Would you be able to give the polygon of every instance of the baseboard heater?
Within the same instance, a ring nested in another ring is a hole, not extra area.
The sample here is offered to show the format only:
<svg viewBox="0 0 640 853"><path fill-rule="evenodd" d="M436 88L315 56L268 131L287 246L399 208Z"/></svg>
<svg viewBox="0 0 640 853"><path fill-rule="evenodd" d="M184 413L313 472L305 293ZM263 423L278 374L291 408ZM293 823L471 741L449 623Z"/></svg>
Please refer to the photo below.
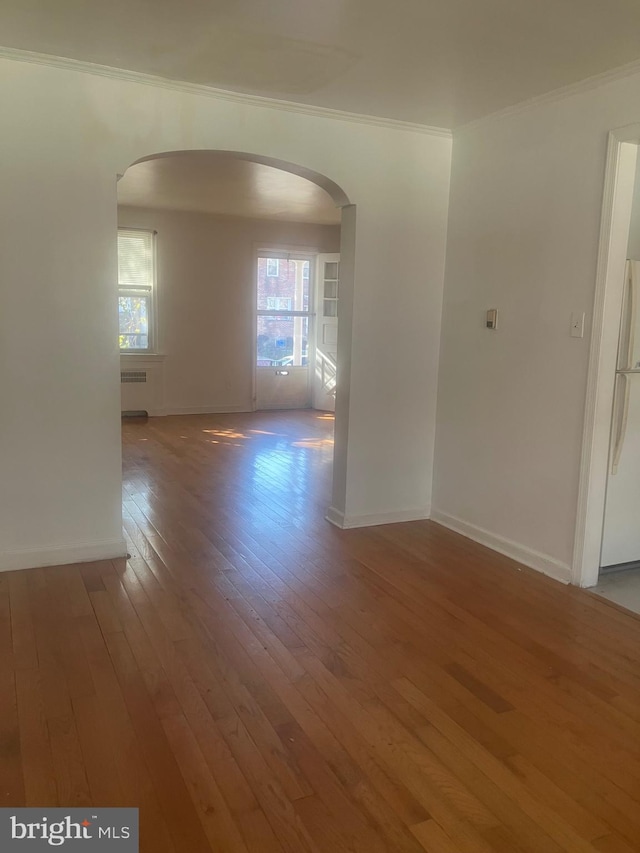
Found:
<svg viewBox="0 0 640 853"><path fill-rule="evenodd" d="M144 370L139 371L127 370L123 370L121 373L121 383L147 383L147 372Z"/></svg>
<svg viewBox="0 0 640 853"><path fill-rule="evenodd" d="M149 411L155 413L158 407L157 399L158 379L155 371L150 371L146 369L121 369L121 415L128 418L137 417L149 417Z"/></svg>

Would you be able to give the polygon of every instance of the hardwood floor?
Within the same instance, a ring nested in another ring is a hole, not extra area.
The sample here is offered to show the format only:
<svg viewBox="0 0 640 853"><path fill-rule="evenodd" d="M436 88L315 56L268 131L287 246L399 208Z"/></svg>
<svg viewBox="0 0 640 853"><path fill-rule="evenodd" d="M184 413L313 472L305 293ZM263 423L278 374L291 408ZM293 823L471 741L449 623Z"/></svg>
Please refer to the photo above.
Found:
<svg viewBox="0 0 640 853"><path fill-rule="evenodd" d="M173 417L124 425L124 504L131 559L0 574L0 792L3 805L139 805L142 853L343 853L520 853L629 853L640 850L640 620L589 593L559 585L428 521L341 532L325 522L332 452L330 415L302 413Z"/></svg>

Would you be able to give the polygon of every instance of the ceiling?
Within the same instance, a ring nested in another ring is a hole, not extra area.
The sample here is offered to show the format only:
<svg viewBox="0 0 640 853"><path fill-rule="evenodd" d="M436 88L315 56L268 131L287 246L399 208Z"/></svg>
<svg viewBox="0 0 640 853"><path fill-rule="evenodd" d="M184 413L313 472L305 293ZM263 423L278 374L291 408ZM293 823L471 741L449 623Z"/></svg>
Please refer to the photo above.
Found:
<svg viewBox="0 0 640 853"><path fill-rule="evenodd" d="M171 155L143 161L130 167L118 183L118 201L120 205L170 210L193 211L212 214L331 225L340 223L341 213L325 190L306 179L274 167L238 158L224 152L209 152L205 151Z"/></svg>
<svg viewBox="0 0 640 853"><path fill-rule="evenodd" d="M159 0L2 0L0 7L0 42L5 46L77 59L169 78L346 111L451 128L516 103L633 61L640 57L640 2L634 0L364 0Z"/></svg>

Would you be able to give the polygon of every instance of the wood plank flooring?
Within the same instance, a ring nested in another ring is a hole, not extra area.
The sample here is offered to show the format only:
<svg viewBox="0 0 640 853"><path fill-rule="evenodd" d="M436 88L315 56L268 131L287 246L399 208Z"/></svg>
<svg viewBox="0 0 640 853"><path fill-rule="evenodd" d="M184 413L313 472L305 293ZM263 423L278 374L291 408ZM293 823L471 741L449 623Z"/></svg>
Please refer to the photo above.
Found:
<svg viewBox="0 0 640 853"><path fill-rule="evenodd" d="M0 805L139 806L142 853L536 853L631 853L640 849L640 620L587 592L561 586L428 521L340 532L326 522L332 450L332 416L311 412L161 418L124 424L124 508L131 559L0 574Z"/></svg>

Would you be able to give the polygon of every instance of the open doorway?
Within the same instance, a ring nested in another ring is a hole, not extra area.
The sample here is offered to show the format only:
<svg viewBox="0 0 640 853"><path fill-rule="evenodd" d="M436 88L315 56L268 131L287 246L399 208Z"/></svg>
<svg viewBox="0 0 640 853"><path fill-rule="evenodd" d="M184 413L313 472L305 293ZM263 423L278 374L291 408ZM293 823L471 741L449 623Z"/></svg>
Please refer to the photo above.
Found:
<svg viewBox="0 0 640 853"><path fill-rule="evenodd" d="M334 411L337 362L338 259L341 246L341 209L335 203L340 196L306 177L230 152L197 151L151 157L132 165L118 183L119 253L123 277L120 281L122 411L151 416L196 416L250 413L258 409L283 410L315 407L326 413ZM256 300L256 259L259 272L267 283ZM316 321L317 310L330 313L327 323ZM324 511L334 501L329 488ZM324 432L333 418L322 418ZM327 299L320 299L316 289L321 286ZM257 381L262 368L265 382Z"/></svg>
<svg viewBox="0 0 640 853"><path fill-rule="evenodd" d="M638 306L640 261L640 184L637 167L640 126L612 133L610 137L603 208L586 413L583 463L574 566L574 578L580 585L594 587L596 592L640 613L640 310Z"/></svg>

